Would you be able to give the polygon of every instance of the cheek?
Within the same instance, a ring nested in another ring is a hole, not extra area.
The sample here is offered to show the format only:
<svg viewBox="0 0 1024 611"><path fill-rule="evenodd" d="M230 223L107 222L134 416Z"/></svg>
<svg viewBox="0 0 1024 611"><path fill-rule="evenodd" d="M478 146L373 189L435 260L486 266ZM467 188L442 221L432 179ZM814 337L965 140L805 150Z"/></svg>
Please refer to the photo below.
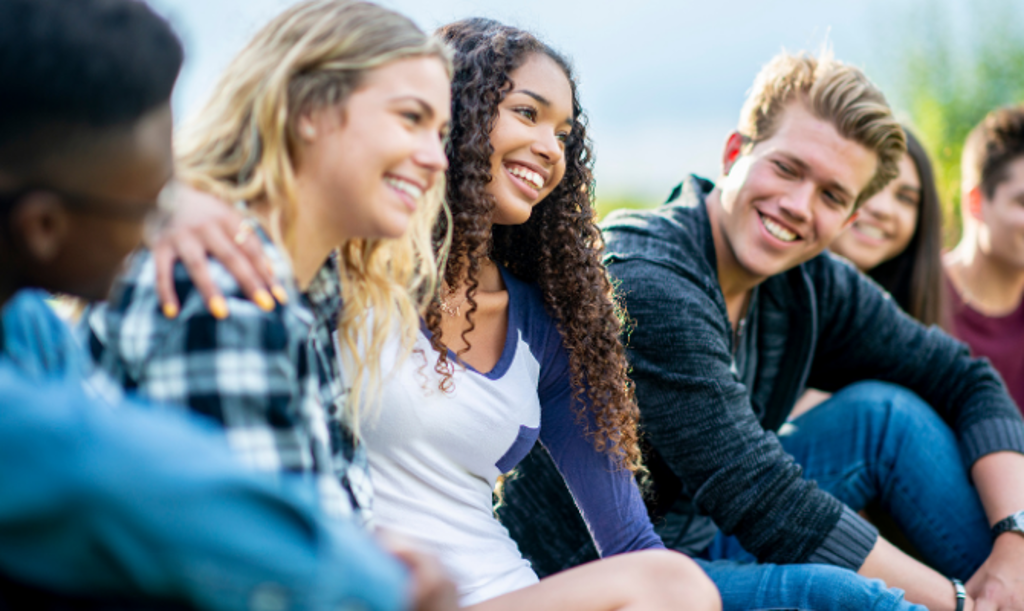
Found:
<svg viewBox="0 0 1024 611"><path fill-rule="evenodd" d="M900 252L907 246L912 239L914 235L918 219L918 210L913 208L906 207L898 213L899 222L897 239L896 241Z"/></svg>
<svg viewBox="0 0 1024 611"><path fill-rule="evenodd" d="M826 247L841 235L849 226L849 214L845 211L839 211L825 206L825 209L816 214L817 222L817 231L819 239L824 242Z"/></svg>

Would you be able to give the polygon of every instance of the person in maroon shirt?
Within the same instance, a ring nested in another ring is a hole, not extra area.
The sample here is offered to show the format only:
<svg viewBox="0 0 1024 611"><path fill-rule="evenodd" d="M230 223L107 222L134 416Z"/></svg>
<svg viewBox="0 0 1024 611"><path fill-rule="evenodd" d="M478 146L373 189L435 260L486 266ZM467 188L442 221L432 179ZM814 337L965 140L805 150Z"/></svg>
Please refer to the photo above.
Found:
<svg viewBox="0 0 1024 611"><path fill-rule="evenodd" d="M954 335L969 345L974 354L988 358L1001 375L1018 407L1024 409L1024 105L993 110L968 136L962 157L962 203L964 227L962 240L943 260L950 291L949 327Z"/></svg>

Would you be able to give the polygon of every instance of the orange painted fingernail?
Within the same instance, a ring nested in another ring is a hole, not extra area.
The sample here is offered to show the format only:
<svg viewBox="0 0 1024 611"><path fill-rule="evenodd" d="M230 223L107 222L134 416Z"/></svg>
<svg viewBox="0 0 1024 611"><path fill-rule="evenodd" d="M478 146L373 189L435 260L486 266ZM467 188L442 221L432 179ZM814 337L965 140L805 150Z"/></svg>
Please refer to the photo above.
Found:
<svg viewBox="0 0 1024 611"><path fill-rule="evenodd" d="M270 312L274 310L276 306L275 301L267 291L263 289L259 289L254 293L253 298L254 302L257 304L259 308L266 312Z"/></svg>
<svg viewBox="0 0 1024 611"><path fill-rule="evenodd" d="M169 319L175 319L179 313L179 309L175 304L171 303L165 303L162 307L162 311L165 317Z"/></svg>
<svg viewBox="0 0 1024 611"><path fill-rule="evenodd" d="M271 291L276 299L280 304L284 305L288 303L288 295L286 290L282 286L278 285L271 286Z"/></svg>
<svg viewBox="0 0 1024 611"><path fill-rule="evenodd" d="M208 308L210 312L216 319L221 320L226 319L229 313L227 304L224 298L220 296L218 296L209 300L208 304Z"/></svg>

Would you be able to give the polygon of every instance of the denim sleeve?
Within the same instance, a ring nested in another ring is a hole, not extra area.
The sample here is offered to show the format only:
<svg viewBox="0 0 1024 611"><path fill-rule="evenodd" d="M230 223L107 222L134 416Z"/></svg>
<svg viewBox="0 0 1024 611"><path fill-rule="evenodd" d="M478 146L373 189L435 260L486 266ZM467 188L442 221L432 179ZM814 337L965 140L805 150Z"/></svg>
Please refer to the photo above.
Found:
<svg viewBox="0 0 1024 611"><path fill-rule="evenodd" d="M826 254L806 264L815 285L821 319L818 347L808 384L831 392L857 381L871 379L899 384L915 392L936 409L956 432L965 464L969 469L981 456L998 451L1024 452L1024 422L997 373L986 360L971 357L966 345L952 338L937 327L925 327L907 315L874 283L847 263Z"/></svg>
<svg viewBox="0 0 1024 611"><path fill-rule="evenodd" d="M573 496L601 556L608 556L631 551L665 548L662 542L654 531L638 488L631 472L616 465L607 453L598 451L586 432L596 430L596 422L589 404L583 406L583 414L578 417L573 407L568 358L559 334L552 324L545 352L539 396L542 410L540 440L549 453Z"/></svg>
<svg viewBox="0 0 1024 611"><path fill-rule="evenodd" d="M95 404L75 381L29 385L8 366L0 365L0 542L0 570L13 578L61 592L76 594L114 593L181 601L204 609L243 610L262 600L275 608L330 609L354 607L388 611L402 608L406 587L404 570L362 532L348 523L327 521L318 513L315 489L305 481L264 479L242 468L223 442L222 435L185 417L157 408L134 406L113 409Z"/></svg>

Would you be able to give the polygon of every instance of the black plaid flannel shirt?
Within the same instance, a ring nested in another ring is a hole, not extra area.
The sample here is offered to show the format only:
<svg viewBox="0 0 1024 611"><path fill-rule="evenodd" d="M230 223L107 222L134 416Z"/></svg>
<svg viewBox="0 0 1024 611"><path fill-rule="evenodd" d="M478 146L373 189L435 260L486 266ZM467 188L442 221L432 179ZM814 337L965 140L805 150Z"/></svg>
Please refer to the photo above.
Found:
<svg viewBox="0 0 1024 611"><path fill-rule="evenodd" d="M341 307L340 284L335 254L327 260L303 295L298 292L290 267L276 247L260 232L279 283L289 291L289 303L266 313L244 297L235 279L217 262L210 260L211 277L227 299L230 315L219 321L210 314L181 263L174 271L175 287L182 306L176 319L167 319L161 312L155 286L155 269L151 253L144 249L130 259L126 272L117 280L108 302L88 312L88 344L98 370L94 377L108 376L127 390L163 402L188 406L192 411L216 420L225 430L228 442L246 464L261 470L311 473L316 477L324 509L333 516L348 516L369 527L372 491L365 449L356 442L344 419L345 392L334 340L337 317Z"/></svg>

